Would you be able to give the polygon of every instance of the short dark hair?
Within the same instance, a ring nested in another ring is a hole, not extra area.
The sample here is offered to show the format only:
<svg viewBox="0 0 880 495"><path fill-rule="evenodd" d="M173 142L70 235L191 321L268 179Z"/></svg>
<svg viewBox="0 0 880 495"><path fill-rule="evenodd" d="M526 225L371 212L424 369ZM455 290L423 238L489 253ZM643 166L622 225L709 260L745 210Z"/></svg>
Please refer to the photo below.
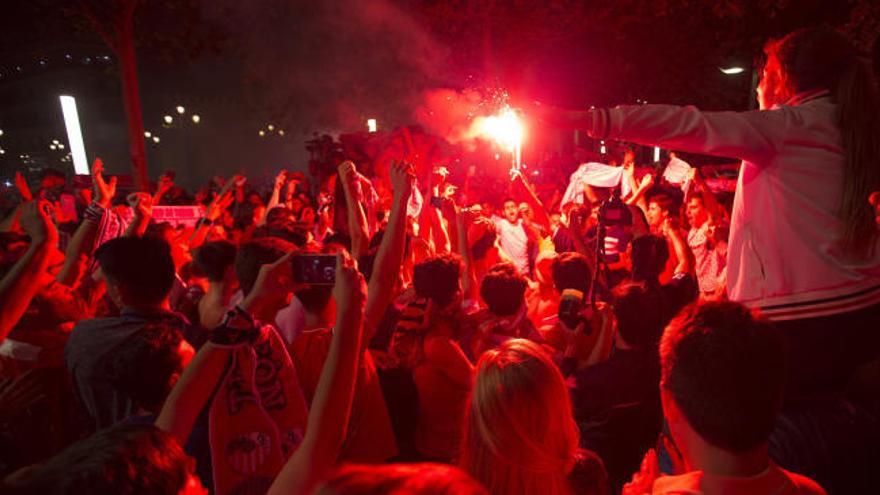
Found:
<svg viewBox="0 0 880 495"><path fill-rule="evenodd" d="M663 237L652 235L645 235L635 238L632 242L631 254L632 266L632 278L636 281L656 282L660 275L664 270L669 257L669 250L667 242Z"/></svg>
<svg viewBox="0 0 880 495"><path fill-rule="evenodd" d="M265 220L268 225L274 222L279 221L291 220L294 218L294 214L291 209L290 209L285 206L276 206L271 209L267 212Z"/></svg>
<svg viewBox="0 0 880 495"><path fill-rule="evenodd" d="M439 307L447 307L454 299L456 294L460 289L461 260L458 256L450 254L432 256L414 266L413 283L416 294L420 297L432 299Z"/></svg>
<svg viewBox="0 0 880 495"><path fill-rule="evenodd" d="M172 435L152 425L120 423L112 427L101 430L75 443L45 462L22 480L14 483L12 493L29 494L71 495L85 493L111 493L175 495L186 486L189 477L193 472L193 461L184 452Z"/></svg>
<svg viewBox="0 0 880 495"><path fill-rule="evenodd" d="M193 263L197 273L206 277L213 282L221 282L224 278L227 269L234 264L237 252L235 245L227 241L216 241L206 243L196 250L194 254Z"/></svg>
<svg viewBox="0 0 880 495"><path fill-rule="evenodd" d="M613 308L617 324L617 331L626 343L634 348L645 349L655 348L661 336L664 323L663 299L661 293L655 288L650 288L642 283L629 282L620 284L612 291L613 299Z"/></svg>
<svg viewBox="0 0 880 495"><path fill-rule="evenodd" d="M588 294L590 289L592 276L589 262L585 256L579 253L573 252L563 252L553 261L552 270L552 276L556 290L560 293L566 289L574 289L580 291L584 294Z"/></svg>
<svg viewBox="0 0 880 495"><path fill-rule="evenodd" d="M253 230L252 239L271 237L277 238L294 244L298 247L303 247L307 241L307 235L305 231L294 222L289 220L281 220L262 225Z"/></svg>
<svg viewBox="0 0 880 495"><path fill-rule="evenodd" d="M351 251L351 239L348 235L343 232L334 232L323 239L322 243L325 247L330 244L338 244L344 247L347 251Z"/></svg>
<svg viewBox="0 0 880 495"><path fill-rule="evenodd" d="M782 398L785 364L783 343L769 322L753 315L747 307L732 302L710 302L688 306L667 327L660 343L661 373L661 387L668 391L694 431L713 446L732 452L743 452L757 447L767 440L775 425Z"/></svg>
<svg viewBox="0 0 880 495"><path fill-rule="evenodd" d="M171 385L170 380L173 374L182 372L183 368L179 348L183 338L180 330L164 322L151 322L127 338L113 348L104 358L104 370L109 382L117 391L133 400L136 404L151 412L157 413L170 391Z"/></svg>
<svg viewBox="0 0 880 495"><path fill-rule="evenodd" d="M96 250L95 257L108 282L119 287L130 300L126 303L149 305L159 304L168 296L175 279L175 269L169 246L164 240L146 237L117 237L103 244Z"/></svg>
<svg viewBox="0 0 880 495"><path fill-rule="evenodd" d="M296 246L286 241L272 237L266 237L253 240L241 245L235 260L235 269L243 295L247 296L255 284L260 269L263 265L273 263L289 252L296 251Z"/></svg>
<svg viewBox="0 0 880 495"><path fill-rule="evenodd" d="M308 286L295 292L296 297L300 300L304 308L308 313L315 314L322 312L328 305L332 295L332 287L326 286Z"/></svg>
<svg viewBox="0 0 880 495"><path fill-rule="evenodd" d="M500 263L493 266L484 277L480 287L480 296L493 314L500 316L509 316L517 313L524 303L524 296L527 285L525 278L517 272L516 268L511 263Z"/></svg>
<svg viewBox="0 0 880 495"><path fill-rule="evenodd" d="M656 203L660 209L669 212L673 212L675 206L675 202L672 197L664 193L659 193L654 195L649 198L648 203Z"/></svg>

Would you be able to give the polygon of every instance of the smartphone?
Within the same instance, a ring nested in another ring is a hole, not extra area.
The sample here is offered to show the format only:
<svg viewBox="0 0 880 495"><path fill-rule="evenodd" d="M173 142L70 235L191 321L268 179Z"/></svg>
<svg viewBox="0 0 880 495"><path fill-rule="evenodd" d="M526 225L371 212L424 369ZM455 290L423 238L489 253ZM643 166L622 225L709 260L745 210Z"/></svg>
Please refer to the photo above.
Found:
<svg viewBox="0 0 880 495"><path fill-rule="evenodd" d="M336 254L300 254L292 257L292 268L294 280L298 283L313 285L323 285L332 286L335 284L336 258Z"/></svg>

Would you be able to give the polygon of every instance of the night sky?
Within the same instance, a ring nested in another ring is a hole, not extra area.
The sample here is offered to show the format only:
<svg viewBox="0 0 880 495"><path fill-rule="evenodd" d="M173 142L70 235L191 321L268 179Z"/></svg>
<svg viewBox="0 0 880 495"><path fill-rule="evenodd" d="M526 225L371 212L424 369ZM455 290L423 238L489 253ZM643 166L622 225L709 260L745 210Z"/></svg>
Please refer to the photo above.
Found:
<svg viewBox="0 0 880 495"><path fill-rule="evenodd" d="M487 98L505 92L513 105L535 99L573 107L646 101L695 104L708 109L748 109L753 66L764 40L799 27L827 24L840 28L866 50L880 30L880 6L871 1L768 0L688 1L421 2L340 0L319 2L206 0L196 1L141 2L134 16L144 128L161 141L146 141L151 179L168 169L176 170L181 184L193 187L214 175L245 171L256 182L285 166L304 170L308 156L303 143L316 132L334 134L364 130L367 117L377 118L381 130L418 121L416 114L424 115L432 90L475 91ZM128 173L128 145L116 57L96 33L91 20L69 2L38 0L31 2L5 2L0 20L0 143L0 177L7 181L15 170L35 171L48 165L73 173L61 150L49 150L53 138L67 143L57 96L65 92L77 97L89 159L101 155L111 173ZM82 1L102 13L118 2ZM726 77L718 68L744 66L744 74ZM174 117L171 127L162 126L164 114Z"/></svg>

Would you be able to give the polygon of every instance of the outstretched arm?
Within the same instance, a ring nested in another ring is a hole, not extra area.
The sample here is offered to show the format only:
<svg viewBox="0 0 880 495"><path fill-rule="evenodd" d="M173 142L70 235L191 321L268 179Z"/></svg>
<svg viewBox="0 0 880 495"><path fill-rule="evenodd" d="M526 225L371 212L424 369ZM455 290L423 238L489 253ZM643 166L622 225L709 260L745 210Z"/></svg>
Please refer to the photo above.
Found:
<svg viewBox="0 0 880 495"><path fill-rule="evenodd" d="M357 188L357 173L356 168L353 162L346 160L339 165L338 170L339 178L345 198L348 222L352 245L352 255L356 260L365 254L369 245L368 224L365 211L362 207L358 197Z"/></svg>
<svg viewBox="0 0 880 495"><path fill-rule="evenodd" d="M0 342L4 339L22 317L34 296L40 289L41 276L47 269L52 248L58 243L58 232L51 219L50 206L47 201L32 201L25 204L22 210L20 221L25 231L31 238L31 243L26 253L0 281L0 319Z"/></svg>
<svg viewBox="0 0 880 495"><path fill-rule="evenodd" d="M524 191L526 200L532 207L535 212L535 218L545 231L549 232L551 229L551 224L549 216L545 208L532 187L528 182L525 176L519 171L515 171L513 174L513 179L515 183L518 182Z"/></svg>
<svg viewBox="0 0 880 495"><path fill-rule="evenodd" d="M269 490L268 495L289 495L310 494L318 484L328 476L335 464L345 437L353 399L359 359L362 345L362 329L365 294L364 278L357 270L353 261L347 254L339 253L337 260L337 270L334 297L337 302L337 317L329 352L320 376L310 411L304 440L276 478Z"/></svg>
<svg viewBox="0 0 880 495"><path fill-rule="evenodd" d="M96 158L92 166L92 179L94 190L94 200L87 209L83 219L73 236L67 248L65 255L65 262L57 277L59 283L72 287L80 278L81 259L90 257L92 253L102 218L107 208L109 208L116 191L117 177L112 177L109 181L105 181L103 175L104 166L100 158Z"/></svg>
<svg viewBox="0 0 880 495"><path fill-rule="evenodd" d="M394 164L391 168L391 181L393 189L392 206L388 224L375 259L369 285L365 311L365 344L371 339L394 295L394 290L402 266L406 235L407 204L412 192L414 177L411 164Z"/></svg>

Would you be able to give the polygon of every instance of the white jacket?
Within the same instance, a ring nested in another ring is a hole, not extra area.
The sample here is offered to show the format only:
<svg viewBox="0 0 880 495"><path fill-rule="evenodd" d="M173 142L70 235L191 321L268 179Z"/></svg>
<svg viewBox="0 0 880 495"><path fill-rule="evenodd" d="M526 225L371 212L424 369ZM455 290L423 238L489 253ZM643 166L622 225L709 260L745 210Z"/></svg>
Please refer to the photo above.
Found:
<svg viewBox="0 0 880 495"><path fill-rule="evenodd" d="M836 120L836 106L825 91L799 94L785 104L766 111L736 112L702 112L695 108L664 105L625 106L593 112L593 135L703 154L738 158L742 160L733 208L728 256L728 292L730 299L761 309L763 315L776 320L798 319L849 312L880 303L880 245L869 260L854 260L844 254L839 245L843 225L837 214L843 185L844 153Z"/></svg>

